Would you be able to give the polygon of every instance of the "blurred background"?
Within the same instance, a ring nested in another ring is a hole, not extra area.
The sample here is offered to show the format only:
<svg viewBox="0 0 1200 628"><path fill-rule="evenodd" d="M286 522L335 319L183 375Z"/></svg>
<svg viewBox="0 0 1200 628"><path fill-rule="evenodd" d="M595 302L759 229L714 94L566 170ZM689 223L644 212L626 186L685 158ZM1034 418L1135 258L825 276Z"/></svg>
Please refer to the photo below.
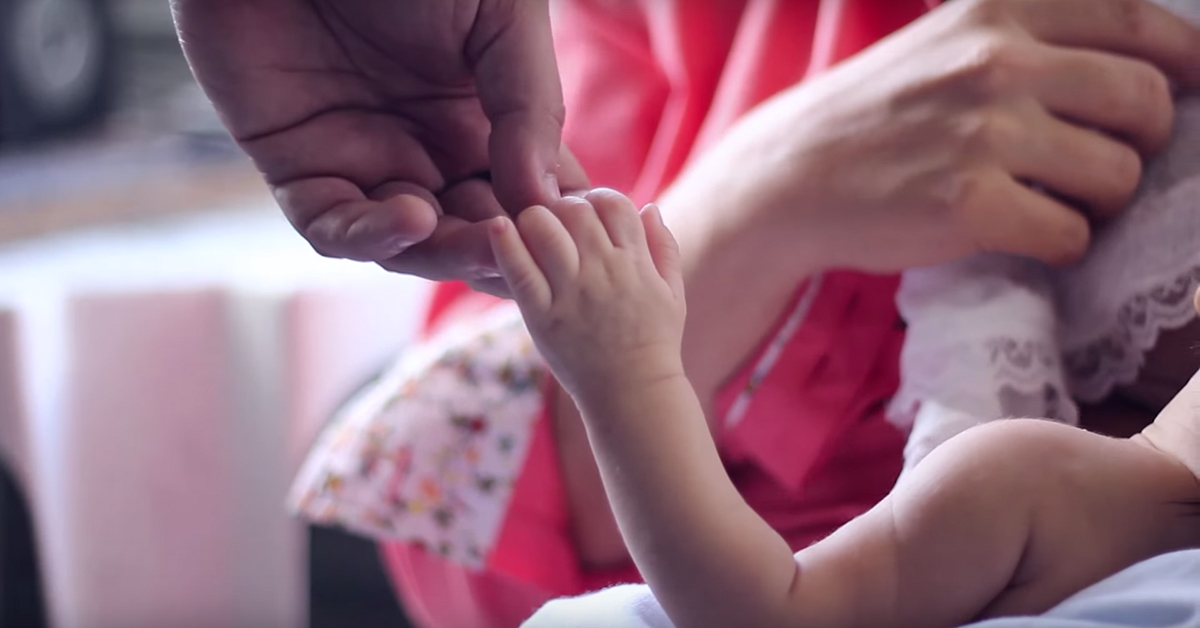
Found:
<svg viewBox="0 0 1200 628"><path fill-rule="evenodd" d="M288 227L250 164L231 142L193 81L174 37L167 0L0 0L0 461L0 626L7 628L181 626L391 626L407 626L370 543L337 532L310 529L290 519L282 508L287 486L307 446L330 412L404 345L422 308L428 286L366 265L321 259Z"/></svg>

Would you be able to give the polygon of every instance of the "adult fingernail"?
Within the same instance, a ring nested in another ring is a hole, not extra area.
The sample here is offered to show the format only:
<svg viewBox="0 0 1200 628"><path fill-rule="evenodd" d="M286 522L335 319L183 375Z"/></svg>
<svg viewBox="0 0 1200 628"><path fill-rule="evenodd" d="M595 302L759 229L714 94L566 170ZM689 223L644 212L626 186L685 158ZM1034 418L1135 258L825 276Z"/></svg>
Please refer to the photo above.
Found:
<svg viewBox="0 0 1200 628"><path fill-rule="evenodd" d="M543 177L543 185L544 191L547 201L551 201L558 200L561 196L561 192L558 180L555 174L548 172Z"/></svg>

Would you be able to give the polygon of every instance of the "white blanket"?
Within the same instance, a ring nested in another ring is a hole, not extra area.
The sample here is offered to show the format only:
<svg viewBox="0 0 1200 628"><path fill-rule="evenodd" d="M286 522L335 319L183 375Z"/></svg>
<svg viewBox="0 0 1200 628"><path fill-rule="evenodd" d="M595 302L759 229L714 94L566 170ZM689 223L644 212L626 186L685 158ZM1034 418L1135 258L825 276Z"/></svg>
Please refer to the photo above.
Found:
<svg viewBox="0 0 1200 628"><path fill-rule="evenodd" d="M1133 566L1076 594L1040 617L1012 617L981 622L963 628L1200 628L1200 549L1163 555ZM646 585L623 585L576 598L567 598L550 602L523 624L521 628L674 628Z"/></svg>

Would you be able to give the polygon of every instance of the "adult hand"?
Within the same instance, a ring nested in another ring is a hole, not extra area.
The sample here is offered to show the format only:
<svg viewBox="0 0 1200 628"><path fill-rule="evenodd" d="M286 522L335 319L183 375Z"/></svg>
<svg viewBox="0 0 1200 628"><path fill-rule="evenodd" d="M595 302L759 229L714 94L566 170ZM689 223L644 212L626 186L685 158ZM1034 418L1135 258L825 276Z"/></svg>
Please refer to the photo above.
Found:
<svg viewBox="0 0 1200 628"><path fill-rule="evenodd" d="M1172 85L1195 88L1200 82L1200 31L1162 8L1140 0L955 0L820 77L790 89L748 115L662 199L663 210L711 205L717 197L731 199L728 207L710 211L717 234L744 231L748 212L759 227L748 249L778 252L774 262L807 272L833 266L885 272L946 261L978 251L1004 251L1062 264L1082 256L1089 241L1089 221L1106 219L1126 205L1139 184L1142 158L1164 146L1173 122ZM684 220L670 223L685 247L690 238Z"/></svg>
<svg viewBox="0 0 1200 628"><path fill-rule="evenodd" d="M556 200L561 190L587 188L587 181L574 158L559 149L564 111L550 31L547 0L258 0L172 0L182 44L196 75L235 138L256 162L290 221L322 255L380 262L387 269L437 279L482 279L495 274L483 219Z"/></svg>

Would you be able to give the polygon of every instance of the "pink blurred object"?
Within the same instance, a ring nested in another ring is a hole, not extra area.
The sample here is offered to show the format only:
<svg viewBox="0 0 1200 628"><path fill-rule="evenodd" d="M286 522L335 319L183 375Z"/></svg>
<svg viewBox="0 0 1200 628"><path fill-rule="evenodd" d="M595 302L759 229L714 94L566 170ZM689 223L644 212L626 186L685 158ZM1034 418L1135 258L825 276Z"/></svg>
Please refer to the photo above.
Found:
<svg viewBox="0 0 1200 628"><path fill-rule="evenodd" d="M284 495L306 448L329 411L406 342L424 305L426 287L422 281L387 274L369 265L325 260L313 253L272 208L58 238L0 250L0 450L14 469L32 505L51 622L58 628L150 628L184 626L296 628L307 624L307 558L305 529L284 510Z"/></svg>

